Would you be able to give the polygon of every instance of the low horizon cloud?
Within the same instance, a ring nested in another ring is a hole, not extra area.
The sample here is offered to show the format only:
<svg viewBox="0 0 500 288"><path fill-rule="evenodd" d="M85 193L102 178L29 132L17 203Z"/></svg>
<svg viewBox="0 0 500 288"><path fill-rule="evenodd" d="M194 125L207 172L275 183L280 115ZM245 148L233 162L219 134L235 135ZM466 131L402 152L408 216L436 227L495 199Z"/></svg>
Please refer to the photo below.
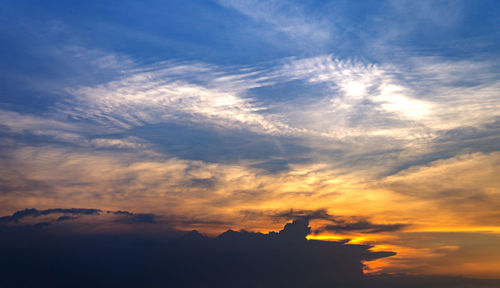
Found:
<svg viewBox="0 0 500 288"><path fill-rule="evenodd" d="M45 210L27 209L0 218L0 230L4 236L0 241L0 250L3 256L0 262L2 274L0 284L7 287L28 287L34 285L49 287L61 287L69 285L76 287L102 287L106 286L135 287L139 286L156 287L174 286L193 287L274 287L278 286L295 287L331 287L336 284L345 287L402 287L420 287L415 285L428 284L454 288L457 283L469 283L482 287L493 287L500 282L452 277L420 277L398 274L391 275L377 274L373 276L363 274L364 262L394 256L396 252L370 250L371 245L350 244L343 241L322 241L305 239L311 232L308 219L302 217L288 223L278 232L261 233L229 230L213 238L205 236L195 230L188 232L162 228L163 233L145 233L140 226L149 225L157 222L143 221L146 214L136 214L126 211L102 211L95 209L72 208L68 209L54 208ZM110 224L132 226L133 230L113 230ZM85 230L87 225L102 226L106 230ZM90 217L83 221L77 222L78 217ZM106 217L97 221L91 217ZM38 222L26 221L28 217Z"/></svg>

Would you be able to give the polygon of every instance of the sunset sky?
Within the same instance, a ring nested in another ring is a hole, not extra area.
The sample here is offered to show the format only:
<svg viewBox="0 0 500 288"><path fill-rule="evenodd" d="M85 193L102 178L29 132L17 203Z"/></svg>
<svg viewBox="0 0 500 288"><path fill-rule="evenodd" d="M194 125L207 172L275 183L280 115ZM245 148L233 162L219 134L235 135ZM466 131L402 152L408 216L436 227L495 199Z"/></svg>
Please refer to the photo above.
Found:
<svg viewBox="0 0 500 288"><path fill-rule="evenodd" d="M307 238L373 245L371 251L394 251L397 255L367 262L365 272L460 275L477 278L500 278L500 1L245 1L241 0L149 1L36 1L4 0L0 12L0 218L31 207L39 210L79 208L118 211L153 216L157 225L142 227L144 234L163 229L194 230L212 237L229 229L259 232L278 231L290 220L307 218L313 230ZM67 219L80 231L126 229L89 215ZM65 212L52 210L43 217ZM41 221L39 216L22 221Z"/></svg>

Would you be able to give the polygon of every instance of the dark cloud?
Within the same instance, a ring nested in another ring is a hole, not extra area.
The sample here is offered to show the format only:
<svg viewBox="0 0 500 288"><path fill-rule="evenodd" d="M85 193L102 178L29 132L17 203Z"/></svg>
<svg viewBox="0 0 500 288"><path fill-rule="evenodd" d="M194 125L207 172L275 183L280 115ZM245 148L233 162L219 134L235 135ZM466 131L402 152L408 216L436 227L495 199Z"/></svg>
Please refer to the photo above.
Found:
<svg viewBox="0 0 500 288"><path fill-rule="evenodd" d="M147 224L145 223L153 224L158 223L159 216L151 213L134 213L126 211L108 211L104 214L102 210L97 209L75 208L57 208L42 210L32 208L18 211L9 216L0 217L0 224L15 224L29 226L44 227L59 222L78 219L79 217L84 215L91 216L101 216L107 214L115 215L116 217L111 221L114 222L128 224ZM54 218L47 220L44 218L44 225L40 225L40 223L34 224L26 224L21 221L23 220L36 218L42 216L54 216Z"/></svg>
<svg viewBox="0 0 500 288"><path fill-rule="evenodd" d="M73 216L69 216L65 215L63 216L61 216L57 218L57 221L64 221L78 219L78 217Z"/></svg>
<svg viewBox="0 0 500 288"><path fill-rule="evenodd" d="M244 211L245 215L261 216L269 216L273 218L291 220L297 219L314 220L323 220L333 223L322 227L314 231L315 234L326 231L342 233L351 232L372 233L393 232L401 230L409 225L407 224L398 223L394 224L377 224L363 218L357 217L351 217L337 216L329 214L326 209L307 210L295 209L290 209L290 210L266 214L262 212L260 213L251 213L251 211Z"/></svg>
<svg viewBox="0 0 500 288"><path fill-rule="evenodd" d="M132 234L96 234L66 233L63 225L56 233L24 226L0 226L1 237L0 242L0 287L90 287L275 287L329 287L341 284L350 285L359 284L364 280L362 262L395 255L395 252L371 252L368 245L349 245L342 242L328 242L307 240L306 236L311 232L306 219L299 219L287 225L280 232L261 233L228 231L214 238L206 237L195 231L179 236L175 233L158 235ZM124 211L116 211L105 214L133 217L140 215ZM41 211L25 210L24 214L35 215Z"/></svg>
<svg viewBox="0 0 500 288"><path fill-rule="evenodd" d="M391 232L398 231L408 226L407 224L375 224L366 220L362 220L357 222L345 223L333 225L327 225L322 229L323 231L342 232L353 232L372 233Z"/></svg>
<svg viewBox="0 0 500 288"><path fill-rule="evenodd" d="M303 210L292 209L285 211L276 213L272 216L275 217L290 220L303 218L304 219L312 220L317 219L322 219L327 220L336 221L335 217L331 215L329 215L326 209L308 210Z"/></svg>
<svg viewBox="0 0 500 288"><path fill-rule="evenodd" d="M226 226L226 227L231 225L234 224L234 221L226 221L214 219L206 219L192 218L188 218L186 219L178 219L177 221L183 226L201 225L206 226Z"/></svg>
<svg viewBox="0 0 500 288"><path fill-rule="evenodd" d="M485 288L493 288L500 287L500 280L496 279L473 279L460 276L449 276L427 275L390 274L376 274L368 276L364 286L359 287L382 288L392 287L411 288L431 287L448 288L460 288L464 287Z"/></svg>
<svg viewBox="0 0 500 288"><path fill-rule="evenodd" d="M43 210L39 210L32 208L18 211L9 216L0 217L0 222L16 222L24 218L29 217L36 217L53 214L60 214L83 215L99 215L102 211L98 209L71 208L67 209L62 208L58 208Z"/></svg>
<svg viewBox="0 0 500 288"><path fill-rule="evenodd" d="M309 220L304 217L314 215L321 220L328 214L320 211L297 210L283 217L300 215L297 219L289 223L279 232L259 233L229 230L214 238L207 237L194 230L188 233L172 230L165 233L145 234L141 232L111 233L72 233L73 230L65 230L69 225L85 225L76 221L62 225L52 222L53 230L37 229L49 224L41 221L35 226L16 226L0 225L0 287L218 287L263 287L310 287L314 288L341 287L391 288L392 287L499 287L499 280L478 280L458 277L393 274L363 275L363 262L396 255L394 252L372 252L369 245L354 245L341 242L307 240L306 236L310 233ZM13 214L27 217L40 214L45 211L45 215L63 211L71 211L94 217L91 209L52 209L44 210L28 209ZM129 217L154 214L137 214L126 211L110 211L103 213L99 211L98 217L110 216ZM76 217L69 213L60 217ZM138 220L137 225L147 224Z"/></svg>
<svg viewBox="0 0 500 288"><path fill-rule="evenodd" d="M185 187L190 188L196 188L213 189L216 187L217 183L217 179L216 177L212 177L210 178L196 178L190 179L184 183L183 184Z"/></svg>
<svg viewBox="0 0 500 288"><path fill-rule="evenodd" d="M107 211L107 213L110 213L115 215L119 215L124 216L116 220L116 222L127 223L131 224L134 223L151 223L149 224L157 223L157 220L158 216L154 214L148 213L132 213L127 211L123 211L119 210L120 211Z"/></svg>

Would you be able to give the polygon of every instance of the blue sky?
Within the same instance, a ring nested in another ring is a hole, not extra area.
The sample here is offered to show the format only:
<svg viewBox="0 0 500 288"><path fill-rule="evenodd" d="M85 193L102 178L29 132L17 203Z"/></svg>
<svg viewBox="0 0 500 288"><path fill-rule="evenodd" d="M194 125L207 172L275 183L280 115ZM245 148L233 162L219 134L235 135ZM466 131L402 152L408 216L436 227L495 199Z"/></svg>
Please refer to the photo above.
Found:
<svg viewBox="0 0 500 288"><path fill-rule="evenodd" d="M97 1L4 1L0 13L0 182L0 211L4 214L31 207L43 209L77 207L145 212L215 222L224 220L227 225L206 227L207 231L232 227L259 230L280 227L265 215L289 209L325 209L336 215L363 217L379 223L402 223L419 233L441 231L498 233L500 194L497 176L500 165L500 2L489 1L220 1L124 1L112 3ZM491 266L473 273L486 276L498 272L499 267ZM415 248L411 257L425 253ZM247 219L249 212L260 217ZM466 271L461 265L452 271Z"/></svg>

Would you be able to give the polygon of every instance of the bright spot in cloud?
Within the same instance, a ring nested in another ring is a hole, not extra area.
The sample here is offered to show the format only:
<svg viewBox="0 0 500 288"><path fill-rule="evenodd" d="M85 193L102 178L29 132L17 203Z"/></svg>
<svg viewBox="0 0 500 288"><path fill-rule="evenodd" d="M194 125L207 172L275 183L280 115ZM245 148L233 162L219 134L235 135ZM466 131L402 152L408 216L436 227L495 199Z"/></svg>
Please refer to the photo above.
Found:
<svg viewBox="0 0 500 288"><path fill-rule="evenodd" d="M365 93L366 87L364 84L357 81L350 81L341 86L342 89L346 95L352 97L357 98L361 98Z"/></svg>
<svg viewBox="0 0 500 288"><path fill-rule="evenodd" d="M381 104L381 108L385 110L385 111L397 113L409 119L421 119L430 114L432 106L429 102L409 97L405 95L405 88L398 85L390 84L383 84L380 88L380 94L374 98L377 102Z"/></svg>

